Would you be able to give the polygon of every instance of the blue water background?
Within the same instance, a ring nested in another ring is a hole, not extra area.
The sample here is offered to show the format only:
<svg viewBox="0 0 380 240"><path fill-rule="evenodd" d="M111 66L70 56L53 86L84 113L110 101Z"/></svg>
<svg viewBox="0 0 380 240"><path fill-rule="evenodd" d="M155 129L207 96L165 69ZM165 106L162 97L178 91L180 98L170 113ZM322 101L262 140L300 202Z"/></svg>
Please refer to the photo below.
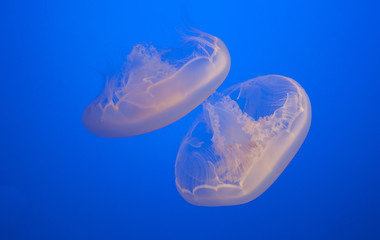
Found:
<svg viewBox="0 0 380 240"><path fill-rule="evenodd" d="M380 239L380 140L379 114L380 60L380 5L378 1L334 1L330 0L310 1L197 1L16 1L0 2L0 137L0 239L236 239ZM147 134L128 138L114 139L101 138L88 132L81 123L82 110L102 91L106 77L120 72L127 55L135 44L144 41L161 48L179 47L182 43L178 32L190 25L221 38L230 50L232 64L230 73L220 89L264 74L281 74L297 80L309 95L312 104L313 114L310 132L300 150L280 177L262 196L247 204L230 207L209 208L192 206L183 200L177 192L174 181L174 167L176 155L182 139L199 111L195 111L169 126Z"/></svg>

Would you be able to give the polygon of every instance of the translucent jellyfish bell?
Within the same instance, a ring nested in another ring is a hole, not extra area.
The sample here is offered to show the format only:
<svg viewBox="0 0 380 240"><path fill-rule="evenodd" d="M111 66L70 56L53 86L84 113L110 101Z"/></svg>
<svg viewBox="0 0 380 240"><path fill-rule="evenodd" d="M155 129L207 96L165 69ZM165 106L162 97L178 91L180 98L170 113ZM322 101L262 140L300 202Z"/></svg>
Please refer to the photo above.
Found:
<svg viewBox="0 0 380 240"><path fill-rule="evenodd" d="M203 114L190 130L182 142L177 157L175 171L177 189L184 199L195 205L208 206L237 205L245 203L254 199L260 195L277 179L301 146L308 132L311 122L311 107L309 99L303 88L292 79L275 75L269 75L256 78L229 88L225 94L215 93L203 104Z"/></svg>
<svg viewBox="0 0 380 240"><path fill-rule="evenodd" d="M182 60L170 61L163 59L162 55L152 46L136 45L127 58L127 67L122 77L113 79L107 82L103 93L84 109L82 117L83 124L90 132L103 137L123 137L141 134L161 128L181 118L199 105L217 89L227 76L230 68L230 55L224 43L218 38L202 32L197 32L196 36L187 36L186 41L195 43L196 47L192 54Z"/></svg>

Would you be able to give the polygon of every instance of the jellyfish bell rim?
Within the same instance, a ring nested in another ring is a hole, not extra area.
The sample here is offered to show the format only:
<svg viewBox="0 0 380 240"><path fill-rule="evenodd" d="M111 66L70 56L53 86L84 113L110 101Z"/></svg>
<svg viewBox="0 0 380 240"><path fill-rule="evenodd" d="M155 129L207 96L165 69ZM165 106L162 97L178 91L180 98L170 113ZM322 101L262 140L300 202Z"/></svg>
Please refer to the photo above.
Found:
<svg viewBox="0 0 380 240"><path fill-rule="evenodd" d="M268 141L267 147L263 152L260 160L251 165L238 185L228 184L223 183L216 186L207 185L198 185L191 191L181 187L176 176L176 187L181 196L188 202L194 205L201 206L209 206L213 207L222 206L229 206L243 204L251 201L258 197L268 189L278 178L296 154L304 141L310 128L312 115L311 114L311 104L308 96L305 90L294 80L290 78L278 75L265 75L257 78L272 77L279 77L285 79L290 82L296 87L301 99L301 103L302 111L294 118L290 127L292 129L287 129ZM238 87L255 79L255 78L242 83L234 85L222 92L226 93L235 91ZM279 151L277 142L282 142L280 151ZM254 181L254 185L245 184ZM258 171L266 168L265 172ZM199 122L192 127L193 130ZM260 167L256 164L265 165ZM259 174L260 179L256 179Z"/></svg>

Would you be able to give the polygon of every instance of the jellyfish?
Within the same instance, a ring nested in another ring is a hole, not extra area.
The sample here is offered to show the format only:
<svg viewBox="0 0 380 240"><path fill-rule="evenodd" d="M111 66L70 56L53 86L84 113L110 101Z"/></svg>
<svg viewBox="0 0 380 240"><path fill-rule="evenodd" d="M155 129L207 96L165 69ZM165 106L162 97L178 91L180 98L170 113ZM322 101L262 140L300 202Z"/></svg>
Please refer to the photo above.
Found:
<svg viewBox="0 0 380 240"><path fill-rule="evenodd" d="M183 198L191 204L202 206L218 206L243 204L256 198L260 195L277 179L300 148L308 132L311 122L311 107L309 99L303 88L295 81L287 77L276 75L268 75L266 76L258 77L231 87L222 93L215 93L203 103L203 112L184 138L182 142L176 159L175 172L177 189Z"/></svg>
<svg viewBox="0 0 380 240"><path fill-rule="evenodd" d="M106 82L103 92L92 102L86 107L82 115L83 124L89 131L99 136L112 138L132 136L149 132L163 127L178 120L198 106L206 99L219 87L226 77L230 68L230 55L225 45L219 38L196 30L192 35L184 37L187 43L192 43L192 53L179 60L164 59L165 51L160 52L152 46L141 44L136 45L127 57L126 67L120 77L113 78Z"/></svg>

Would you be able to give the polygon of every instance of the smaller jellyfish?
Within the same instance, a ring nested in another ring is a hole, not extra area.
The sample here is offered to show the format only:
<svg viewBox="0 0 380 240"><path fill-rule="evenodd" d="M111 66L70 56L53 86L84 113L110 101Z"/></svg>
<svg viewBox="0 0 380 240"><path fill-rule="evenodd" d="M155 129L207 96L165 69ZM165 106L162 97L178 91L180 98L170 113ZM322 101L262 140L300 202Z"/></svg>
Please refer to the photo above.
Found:
<svg viewBox="0 0 380 240"><path fill-rule="evenodd" d="M238 84L226 90L224 94L216 93L209 97L203 104L203 112L183 140L177 156L175 170L177 188L182 197L191 204L202 206L218 206L243 204L256 198L264 192L280 175L301 146L308 132L311 122L311 107L309 99L303 88L295 81L286 77L275 75L266 75Z"/></svg>
<svg viewBox="0 0 380 240"><path fill-rule="evenodd" d="M89 131L99 136L116 138L141 134L161 128L181 118L199 105L215 91L225 79L230 69L230 55L224 43L218 38L197 30L193 35L184 37L187 43L193 43L192 53L183 59L177 60L164 59L165 52L159 52L154 47L140 44L136 45L128 56L125 70L120 77L109 80L100 96L87 106L82 115L83 124Z"/></svg>

